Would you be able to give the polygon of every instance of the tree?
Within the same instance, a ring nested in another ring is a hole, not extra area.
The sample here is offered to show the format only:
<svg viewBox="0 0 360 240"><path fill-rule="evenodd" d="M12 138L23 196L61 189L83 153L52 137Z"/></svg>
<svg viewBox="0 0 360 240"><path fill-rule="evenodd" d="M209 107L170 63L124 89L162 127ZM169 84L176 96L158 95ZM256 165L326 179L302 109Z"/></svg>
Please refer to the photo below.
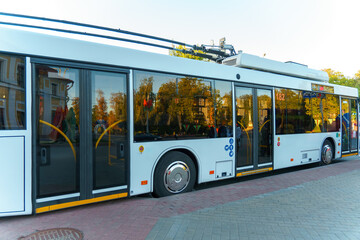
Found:
<svg viewBox="0 0 360 240"><path fill-rule="evenodd" d="M358 81L360 81L360 71L359 69L357 73L355 73L355 79Z"/></svg>
<svg viewBox="0 0 360 240"><path fill-rule="evenodd" d="M96 99L97 103L96 107L94 106L96 118L98 120L102 120L107 121L108 114L107 109L107 104L106 100L104 96L104 92L100 89L97 89L96 91L98 95L98 96Z"/></svg>
<svg viewBox="0 0 360 240"><path fill-rule="evenodd" d="M321 70L324 71L328 73L329 79L329 83L351 87L354 87L360 90L360 70L357 72L353 78L349 78L345 77L343 73L341 72L336 71L332 69L328 68L329 69L325 69Z"/></svg>

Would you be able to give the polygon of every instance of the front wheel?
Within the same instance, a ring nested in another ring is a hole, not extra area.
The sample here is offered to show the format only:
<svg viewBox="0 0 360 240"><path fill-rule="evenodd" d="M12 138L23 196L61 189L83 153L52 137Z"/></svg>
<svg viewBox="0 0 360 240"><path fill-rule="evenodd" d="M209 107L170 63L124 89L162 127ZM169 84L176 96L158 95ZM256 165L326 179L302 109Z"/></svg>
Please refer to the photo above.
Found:
<svg viewBox="0 0 360 240"><path fill-rule="evenodd" d="M196 171L195 166L191 158L187 155L181 152L174 151L170 152L163 156L155 170L154 183L154 196L161 197L191 191L194 186L196 178Z"/></svg>
<svg viewBox="0 0 360 240"><path fill-rule="evenodd" d="M326 139L322 147L321 152L321 163L325 165L327 165L331 163L334 156L334 153L332 145L330 141Z"/></svg>

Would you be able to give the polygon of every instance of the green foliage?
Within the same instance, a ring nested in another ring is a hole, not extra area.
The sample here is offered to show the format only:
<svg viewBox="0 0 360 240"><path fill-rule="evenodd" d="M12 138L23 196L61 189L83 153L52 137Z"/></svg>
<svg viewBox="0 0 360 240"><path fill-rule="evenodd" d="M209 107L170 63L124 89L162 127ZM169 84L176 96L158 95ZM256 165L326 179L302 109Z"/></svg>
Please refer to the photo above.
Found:
<svg viewBox="0 0 360 240"><path fill-rule="evenodd" d="M328 69L324 69L321 71L324 71L328 73L329 77L329 82L334 84L346 86L350 87L354 87L358 89L359 92L360 88L360 70L355 74L353 78L351 78L345 77L343 73L336 71L333 70L329 68Z"/></svg>

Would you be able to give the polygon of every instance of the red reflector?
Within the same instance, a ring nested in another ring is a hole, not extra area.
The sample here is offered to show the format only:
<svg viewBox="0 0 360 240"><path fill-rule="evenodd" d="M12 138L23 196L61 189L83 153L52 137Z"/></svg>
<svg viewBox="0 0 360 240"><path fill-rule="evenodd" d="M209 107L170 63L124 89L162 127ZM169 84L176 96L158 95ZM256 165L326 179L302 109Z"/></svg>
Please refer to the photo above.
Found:
<svg viewBox="0 0 360 240"><path fill-rule="evenodd" d="M338 147L339 146L342 144L338 143Z"/></svg>
<svg viewBox="0 0 360 240"><path fill-rule="evenodd" d="M142 181L141 180L141 185L147 185L148 183L148 181L146 180Z"/></svg>
<svg viewBox="0 0 360 240"><path fill-rule="evenodd" d="M291 158L290 162L291 160L291 162L295 160L292 158Z"/></svg>
<svg viewBox="0 0 360 240"><path fill-rule="evenodd" d="M212 170L208 173L211 175L214 174L214 170Z"/></svg>

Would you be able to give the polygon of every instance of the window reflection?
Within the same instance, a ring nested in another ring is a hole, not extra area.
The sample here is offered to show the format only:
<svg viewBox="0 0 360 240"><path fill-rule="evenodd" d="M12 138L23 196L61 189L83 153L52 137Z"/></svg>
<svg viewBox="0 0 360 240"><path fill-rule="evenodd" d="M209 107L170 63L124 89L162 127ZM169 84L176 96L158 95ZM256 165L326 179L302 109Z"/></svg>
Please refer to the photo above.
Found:
<svg viewBox="0 0 360 240"><path fill-rule="evenodd" d="M25 129L25 75L24 58L15 57L10 55L0 54L0 130L14 130Z"/></svg>
<svg viewBox="0 0 360 240"><path fill-rule="evenodd" d="M253 90L249 88L236 87L236 133L237 155L237 167L241 167L251 165L253 164L253 145L252 147L254 130L253 113Z"/></svg>
<svg viewBox="0 0 360 240"><path fill-rule="evenodd" d="M219 137L227 137L232 136L232 123L231 84L226 82L217 81L198 78L137 71L135 72L134 93L134 103L135 141L145 141L167 139L171 139Z"/></svg>
<svg viewBox="0 0 360 240"><path fill-rule="evenodd" d="M43 197L71 193L79 191L79 148L80 144L79 137L80 133L79 118L80 109L79 106L79 70L71 68L36 64L35 67L36 85L37 83L38 119L37 146L38 178L37 197Z"/></svg>
<svg viewBox="0 0 360 240"><path fill-rule="evenodd" d="M337 121L340 112L339 97L331 94L292 90L288 89L275 89L276 120L276 134L308 133L329 132L339 131L339 124Z"/></svg>
<svg viewBox="0 0 360 240"><path fill-rule="evenodd" d="M127 131L126 125L127 115L126 75L117 73L102 72L96 71L91 71L92 89L92 125L94 156L94 189L117 186L122 185L126 183L125 166L125 150Z"/></svg>

